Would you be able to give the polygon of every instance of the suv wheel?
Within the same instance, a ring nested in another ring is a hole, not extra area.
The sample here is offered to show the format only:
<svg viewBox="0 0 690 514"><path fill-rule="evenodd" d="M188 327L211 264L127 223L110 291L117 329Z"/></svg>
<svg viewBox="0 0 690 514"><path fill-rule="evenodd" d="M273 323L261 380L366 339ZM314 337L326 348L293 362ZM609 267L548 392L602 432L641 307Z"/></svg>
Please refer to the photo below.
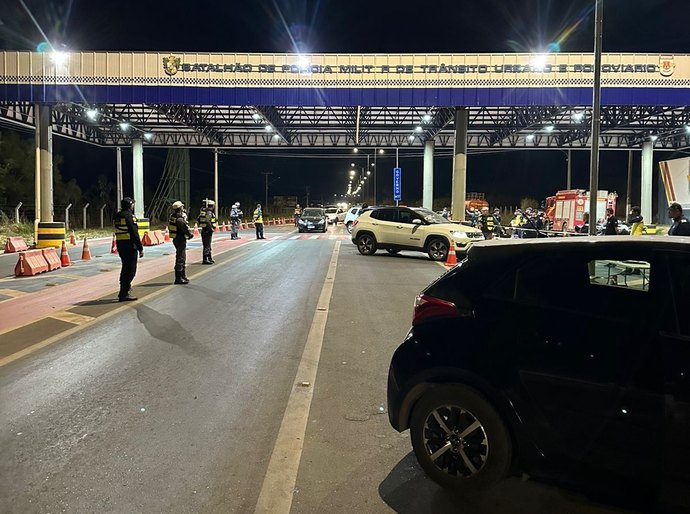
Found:
<svg viewBox="0 0 690 514"><path fill-rule="evenodd" d="M435 238L428 242L427 248L427 252L430 259L434 261L445 261L447 258L449 250L449 245L447 241L443 239L439 238Z"/></svg>
<svg viewBox="0 0 690 514"><path fill-rule="evenodd" d="M365 233L358 236L357 239L357 247L359 251L362 255L372 255L377 251L376 245L376 241L373 235Z"/></svg>
<svg viewBox="0 0 690 514"><path fill-rule="evenodd" d="M445 488L467 493L485 489L497 483L507 475L512 458L512 444L507 428L493 406L477 391L461 385L445 385L433 388L419 400L412 411L410 427L412 444L416 458L429 477Z"/></svg>

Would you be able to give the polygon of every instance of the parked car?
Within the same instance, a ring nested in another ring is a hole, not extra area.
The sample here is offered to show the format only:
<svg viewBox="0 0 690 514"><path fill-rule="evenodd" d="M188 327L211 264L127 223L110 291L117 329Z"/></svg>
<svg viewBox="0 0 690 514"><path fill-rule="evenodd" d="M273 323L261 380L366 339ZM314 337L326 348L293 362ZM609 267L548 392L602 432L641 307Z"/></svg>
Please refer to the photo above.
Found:
<svg viewBox="0 0 690 514"><path fill-rule="evenodd" d="M511 472L566 481L596 489L604 487L627 494L664 492L686 500L690 482L690 314L690 238L669 238L610 236L563 239L505 240L474 244L465 260L417 295L411 330L392 358L388 380L388 406L390 423L398 431L410 430L411 441L418 463L433 480L445 487L467 492L489 487Z"/></svg>
<svg viewBox="0 0 690 514"><path fill-rule="evenodd" d="M329 224L336 224L339 220L340 215L344 212L342 208L336 207L327 207L325 211Z"/></svg>
<svg viewBox="0 0 690 514"><path fill-rule="evenodd" d="M451 243L455 245L456 252L465 253L473 242L483 240L484 236L479 229L449 222L439 215L428 209L403 207L380 207L362 213L353 223L352 240L362 255L371 255L379 249L384 249L393 255L402 250L422 251L427 253L430 259L437 261L446 261Z"/></svg>
<svg viewBox="0 0 690 514"><path fill-rule="evenodd" d="M353 224L354 222L364 210L372 210L376 207L367 207L363 208L362 206L353 206L345 213L343 221L348 232L351 233Z"/></svg>
<svg viewBox="0 0 690 514"><path fill-rule="evenodd" d="M304 208L298 222L298 230L300 233L314 231L327 232L327 217L325 211L326 209L309 207L310 208Z"/></svg>

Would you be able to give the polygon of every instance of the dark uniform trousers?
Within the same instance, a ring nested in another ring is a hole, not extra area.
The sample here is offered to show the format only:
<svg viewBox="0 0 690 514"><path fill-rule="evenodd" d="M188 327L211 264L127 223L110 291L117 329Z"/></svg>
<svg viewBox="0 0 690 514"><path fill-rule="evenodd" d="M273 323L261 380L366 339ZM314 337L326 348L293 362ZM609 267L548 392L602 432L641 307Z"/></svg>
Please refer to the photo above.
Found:
<svg viewBox="0 0 690 514"><path fill-rule="evenodd" d="M212 248L211 244L212 242L213 230L209 228L204 228L201 232L202 243L203 247L203 261L212 260Z"/></svg>
<svg viewBox="0 0 690 514"><path fill-rule="evenodd" d="M186 266L186 246L187 242L185 237L177 237L173 239L173 243L176 250L175 261L175 265L174 269L176 272L180 272L184 273Z"/></svg>
<svg viewBox="0 0 690 514"><path fill-rule="evenodd" d="M120 276L120 288L119 297L122 298L128 295L133 280L137 272L138 252L129 240L116 241L118 253L122 264Z"/></svg>

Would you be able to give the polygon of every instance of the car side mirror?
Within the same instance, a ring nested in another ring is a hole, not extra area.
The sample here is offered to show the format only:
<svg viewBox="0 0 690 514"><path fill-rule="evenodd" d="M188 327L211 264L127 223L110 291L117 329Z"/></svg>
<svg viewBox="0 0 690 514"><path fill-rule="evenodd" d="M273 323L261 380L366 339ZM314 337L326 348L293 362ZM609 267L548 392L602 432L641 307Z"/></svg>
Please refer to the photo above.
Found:
<svg viewBox="0 0 690 514"><path fill-rule="evenodd" d="M418 219L414 219L413 218L412 223L416 225L420 225L422 224L422 220Z"/></svg>

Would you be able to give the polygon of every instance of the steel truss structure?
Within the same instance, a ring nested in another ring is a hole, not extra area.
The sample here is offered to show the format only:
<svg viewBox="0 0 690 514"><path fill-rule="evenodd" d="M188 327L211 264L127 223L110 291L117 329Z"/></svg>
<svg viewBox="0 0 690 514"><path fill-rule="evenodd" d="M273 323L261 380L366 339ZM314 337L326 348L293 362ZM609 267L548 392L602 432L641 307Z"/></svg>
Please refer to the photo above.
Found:
<svg viewBox="0 0 690 514"><path fill-rule="evenodd" d="M105 147L125 146L147 134L144 144L151 147L261 148L265 149L366 147L371 148L421 148L426 140L435 139L437 147L452 148L455 107L316 107L149 104L106 104L88 107L99 111L95 120L87 115L85 106L73 103L52 104L53 131L58 135ZM468 147L474 149L497 149L538 148L569 149L587 148L590 144L591 111L588 106L469 107ZM601 147L605 149L639 149L644 141L653 139L657 149L676 150L690 147L690 106L603 106L601 122ZM34 130L34 103L0 103L0 124Z"/></svg>

